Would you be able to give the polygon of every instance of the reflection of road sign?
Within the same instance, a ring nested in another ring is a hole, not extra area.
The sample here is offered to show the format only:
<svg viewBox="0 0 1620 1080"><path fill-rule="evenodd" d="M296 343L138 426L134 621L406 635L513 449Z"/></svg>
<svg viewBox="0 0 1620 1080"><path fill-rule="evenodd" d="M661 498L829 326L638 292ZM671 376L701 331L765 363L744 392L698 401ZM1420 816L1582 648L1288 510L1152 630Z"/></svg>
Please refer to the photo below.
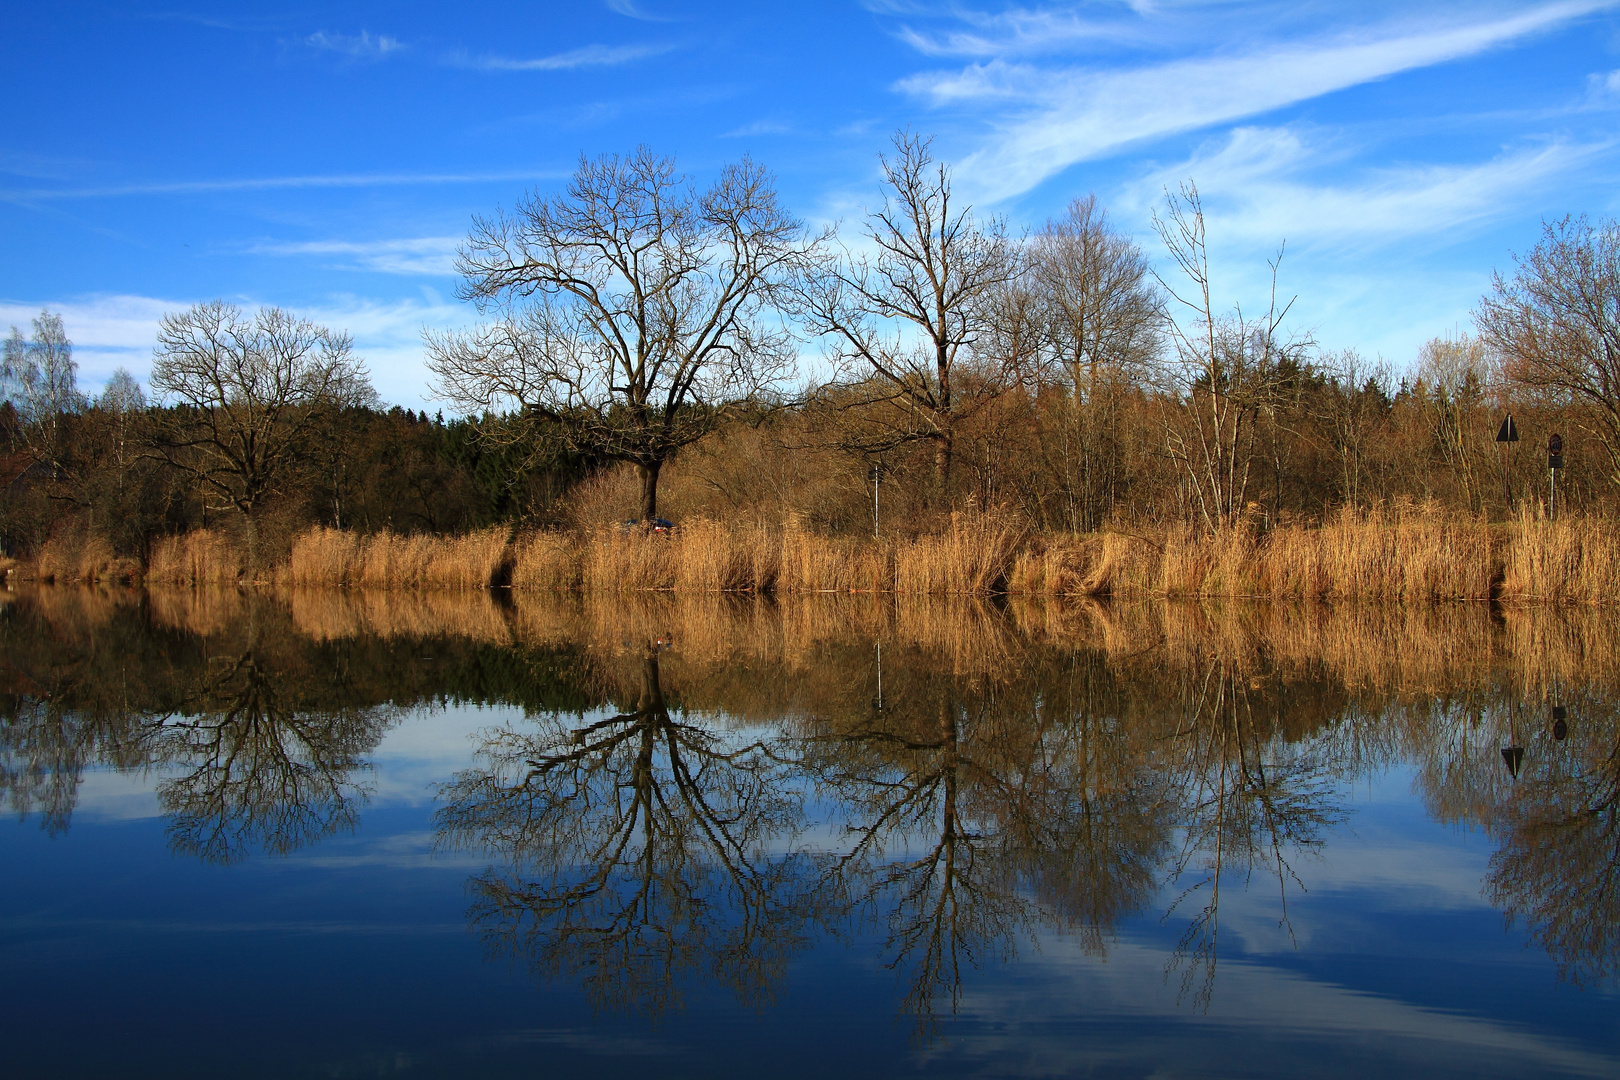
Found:
<svg viewBox="0 0 1620 1080"><path fill-rule="evenodd" d="M1505 417L1498 431L1495 442L1503 443L1519 441L1519 434L1510 412Z"/></svg>
<svg viewBox="0 0 1620 1080"><path fill-rule="evenodd" d="M881 480L886 473L886 467L880 464L869 467L868 474L868 480L875 483Z"/></svg>
<svg viewBox="0 0 1620 1080"><path fill-rule="evenodd" d="M1563 452L1563 441L1560 434L1554 434L1548 439L1549 469L1560 469L1564 467Z"/></svg>
<svg viewBox="0 0 1620 1080"><path fill-rule="evenodd" d="M1516 779L1520 772L1525 748L1514 746L1501 749L1502 756L1511 776Z"/></svg>

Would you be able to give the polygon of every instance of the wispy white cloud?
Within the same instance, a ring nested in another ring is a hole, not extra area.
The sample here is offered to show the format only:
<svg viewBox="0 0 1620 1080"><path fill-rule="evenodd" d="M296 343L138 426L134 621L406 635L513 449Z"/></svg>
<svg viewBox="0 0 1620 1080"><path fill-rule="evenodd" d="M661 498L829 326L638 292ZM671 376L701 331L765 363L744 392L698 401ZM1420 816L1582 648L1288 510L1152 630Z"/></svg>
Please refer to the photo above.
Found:
<svg viewBox="0 0 1620 1080"><path fill-rule="evenodd" d="M453 54L449 62L454 66L486 71L551 71L570 70L588 67L616 66L668 52L675 46L668 43L611 46L594 44L542 57L524 59L485 55L476 57L463 53Z"/></svg>
<svg viewBox="0 0 1620 1080"><path fill-rule="evenodd" d="M609 10L617 14L640 21L661 22L673 21L668 17L656 14L648 11L639 0L604 0L604 6Z"/></svg>
<svg viewBox="0 0 1620 1080"><path fill-rule="evenodd" d="M1601 99L1620 97L1620 70L1616 70L1606 73L1590 74L1587 79L1588 90L1591 97Z"/></svg>
<svg viewBox="0 0 1620 1080"><path fill-rule="evenodd" d="M308 35L304 43L312 49L339 53L357 59L380 59L404 50L406 46L398 39L385 35L374 36L364 29L358 35L346 35L338 33L328 33L324 30Z"/></svg>
<svg viewBox="0 0 1620 1080"><path fill-rule="evenodd" d="M455 274L455 252L462 239L458 237L421 237L364 242L324 241L257 245L249 250L253 253L292 256L334 256L339 266L392 274L446 276Z"/></svg>
<svg viewBox="0 0 1620 1080"><path fill-rule="evenodd" d="M939 106L981 113L999 129L999 134L958 164L958 177L978 198L996 200L1020 194L1074 163L1105 156L1150 139L1234 121L1411 70L1470 56L1561 25L1593 12L1615 6L1614 0L1562 0L1508 16L1443 25L1393 25L1369 31L1106 72L1075 66L1058 69L998 58L956 71L924 73L901 81L900 88Z"/></svg>
<svg viewBox="0 0 1620 1080"><path fill-rule="evenodd" d="M723 133L718 137L725 138L733 138L766 135L781 135L790 134L793 129L788 125L782 122L767 120L759 120L732 129Z"/></svg>
<svg viewBox="0 0 1620 1080"><path fill-rule="evenodd" d="M151 195L177 195L254 190L429 185L551 179L564 174L551 170L521 170L496 172L344 174L266 177L183 181L76 188L0 189L0 200L20 203L72 199Z"/></svg>
<svg viewBox="0 0 1620 1080"><path fill-rule="evenodd" d="M1273 246L1285 238L1291 246L1329 246L1339 249L1365 249L1421 235L1453 236L1458 231L1534 203L1542 190L1612 158L1616 140L1582 143L1554 141L1512 150L1485 161L1460 164L1412 164L1352 169L1348 163L1362 149L1330 136L1319 140L1292 128L1243 127L1176 164L1151 172L1125 194L1120 209L1140 215L1169 188L1190 177L1199 185L1212 233L1228 241ZM1313 179L1325 168L1333 169L1335 182L1321 184Z"/></svg>
<svg viewBox="0 0 1620 1080"><path fill-rule="evenodd" d="M923 55L939 57L966 56L984 58L1042 54L1103 45L1115 46L1141 43L1150 36L1149 26L1140 20L1097 18L1095 6L1082 16L1077 10L1017 7L988 13L954 6L946 12L957 25L943 29L927 28L910 21L902 23L896 32L898 37ZM900 9L890 6L888 12L904 16L937 13L912 6ZM1120 10L1130 15L1130 9L1120 4Z"/></svg>

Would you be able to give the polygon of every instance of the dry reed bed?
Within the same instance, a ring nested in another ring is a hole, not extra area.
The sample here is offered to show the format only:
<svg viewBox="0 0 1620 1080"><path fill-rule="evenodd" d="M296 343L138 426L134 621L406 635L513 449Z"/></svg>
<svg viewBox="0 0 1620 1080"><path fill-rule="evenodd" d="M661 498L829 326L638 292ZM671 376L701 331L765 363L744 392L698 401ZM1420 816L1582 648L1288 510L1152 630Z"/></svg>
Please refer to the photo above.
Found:
<svg viewBox="0 0 1620 1080"><path fill-rule="evenodd" d="M243 576L246 561L241 551L222 533L210 530L198 530L185 534L161 538L152 545L145 574L147 582L162 585L199 585L235 583Z"/></svg>
<svg viewBox="0 0 1620 1080"><path fill-rule="evenodd" d="M485 588L497 583L508 563L509 530L495 527L457 537L405 536L386 531L365 535L327 528L313 528L296 536L288 564L276 581L294 586L356 586L370 588Z"/></svg>
<svg viewBox="0 0 1620 1080"><path fill-rule="evenodd" d="M515 587L615 591L887 592L913 596L985 595L1002 592L1026 596L1216 597L1419 603L1493 598L1588 603L1620 602L1620 527L1591 518L1552 523L1527 516L1506 525L1448 516L1430 507L1407 506L1361 513L1345 512L1321 527L1284 527L1259 536L1246 528L1215 535L1170 528L1153 535L1110 533L1073 540L1031 536L995 516L956 520L938 536L880 542L825 537L798 529L695 523L671 535L605 530L586 535L532 534L514 544L512 583Z"/></svg>
<svg viewBox="0 0 1620 1080"><path fill-rule="evenodd" d="M1526 517L1504 526L1445 515L1431 507L1406 507L1340 515L1321 527L1286 527L1260 536L1245 528L1211 536L1182 529L1164 529L1153 535L1110 533L1076 539L1033 536L995 516L959 517L940 535L879 542L822 536L796 528L695 522L670 535L606 529L585 534L539 533L519 537L511 547L511 583L515 588L629 592L635 591L817 593L883 592L912 596L986 595L1241 598L1419 603L1494 598L1595 603L1620 602L1620 528L1593 519L1552 523Z"/></svg>
<svg viewBox="0 0 1620 1080"><path fill-rule="evenodd" d="M1033 595L1098 595L1191 597L1259 597L1318 600L1428 601L1489 598L1503 575L1504 549L1511 549L1521 534L1517 528L1505 534L1480 521L1450 518L1433 511L1413 510L1400 512L1343 513L1321 527L1284 527L1259 536L1247 528L1203 536L1186 529L1165 530L1154 536L1113 533L1071 541L1034 541L1016 557L1008 582L1010 591ZM1523 578L1529 588L1545 587L1542 578Z"/></svg>
<svg viewBox="0 0 1620 1080"><path fill-rule="evenodd" d="M584 589L590 591L641 591L795 593L893 592L911 595L979 595L1001 590L1020 534L1002 522L956 522L942 535L879 543L817 535L792 526L732 525L698 520L668 534L606 528L580 535L541 533L522 537L514 544L512 582L515 588Z"/></svg>
<svg viewBox="0 0 1620 1080"><path fill-rule="evenodd" d="M97 536L69 533L53 537L44 544L29 569L34 580L51 583L90 582L113 584L136 582L142 578L142 569L138 561L116 555L107 541Z"/></svg>
<svg viewBox="0 0 1620 1080"><path fill-rule="evenodd" d="M797 527L695 521L668 535L610 528L582 533L526 533L513 538L501 527L457 537L362 534L315 527L294 538L289 561L263 576L296 587L475 589L508 582L518 590L741 592L788 594L881 592L907 596L958 596L1243 598L1420 603L1491 598L1593 604L1620 602L1620 524L1584 517L1553 522L1527 515L1503 525L1448 515L1433 507L1407 504L1365 512L1344 512L1320 527L1283 527L1260 535L1245 527L1210 536L1174 527L1143 535L1115 532L1077 538L1032 535L998 515L956 516L940 535L879 541L825 536ZM202 531L155 542L145 576L150 583L194 585L241 581L245 571L239 548L219 532ZM131 580L139 569L97 541L60 539L48 543L33 564L14 576L57 582Z"/></svg>

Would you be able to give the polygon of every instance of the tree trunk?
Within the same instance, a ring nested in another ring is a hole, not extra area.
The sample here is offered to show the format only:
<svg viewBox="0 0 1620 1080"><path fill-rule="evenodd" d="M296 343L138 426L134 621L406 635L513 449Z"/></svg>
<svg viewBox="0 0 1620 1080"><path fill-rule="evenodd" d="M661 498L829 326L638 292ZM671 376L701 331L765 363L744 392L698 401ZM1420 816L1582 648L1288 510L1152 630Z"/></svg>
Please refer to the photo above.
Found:
<svg viewBox="0 0 1620 1080"><path fill-rule="evenodd" d="M640 520L649 523L657 517L657 487L662 461L649 464L637 464L637 471L642 484Z"/></svg>
<svg viewBox="0 0 1620 1080"><path fill-rule="evenodd" d="M258 529L256 520L251 513L244 513L247 550L247 578L249 582L255 581L258 567Z"/></svg>

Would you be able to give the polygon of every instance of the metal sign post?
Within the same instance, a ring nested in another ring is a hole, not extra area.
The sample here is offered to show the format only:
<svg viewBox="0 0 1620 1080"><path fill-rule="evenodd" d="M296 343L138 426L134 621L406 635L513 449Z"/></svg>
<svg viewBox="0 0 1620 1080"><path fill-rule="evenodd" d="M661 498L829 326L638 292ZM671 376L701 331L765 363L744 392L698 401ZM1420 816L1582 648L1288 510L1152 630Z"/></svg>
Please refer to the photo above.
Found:
<svg viewBox="0 0 1620 1080"><path fill-rule="evenodd" d="M1509 482L1508 459L1509 444L1519 441L1519 434L1510 412L1504 418L1496 436L1496 441L1501 449L1502 476L1504 489L1505 514L1511 514L1512 508Z"/></svg>
<svg viewBox="0 0 1620 1080"><path fill-rule="evenodd" d="M1548 445L1549 491L1549 499L1548 510L1550 520L1556 520L1556 478L1559 471L1564 467L1563 450L1563 441L1561 435L1556 433L1550 436Z"/></svg>

